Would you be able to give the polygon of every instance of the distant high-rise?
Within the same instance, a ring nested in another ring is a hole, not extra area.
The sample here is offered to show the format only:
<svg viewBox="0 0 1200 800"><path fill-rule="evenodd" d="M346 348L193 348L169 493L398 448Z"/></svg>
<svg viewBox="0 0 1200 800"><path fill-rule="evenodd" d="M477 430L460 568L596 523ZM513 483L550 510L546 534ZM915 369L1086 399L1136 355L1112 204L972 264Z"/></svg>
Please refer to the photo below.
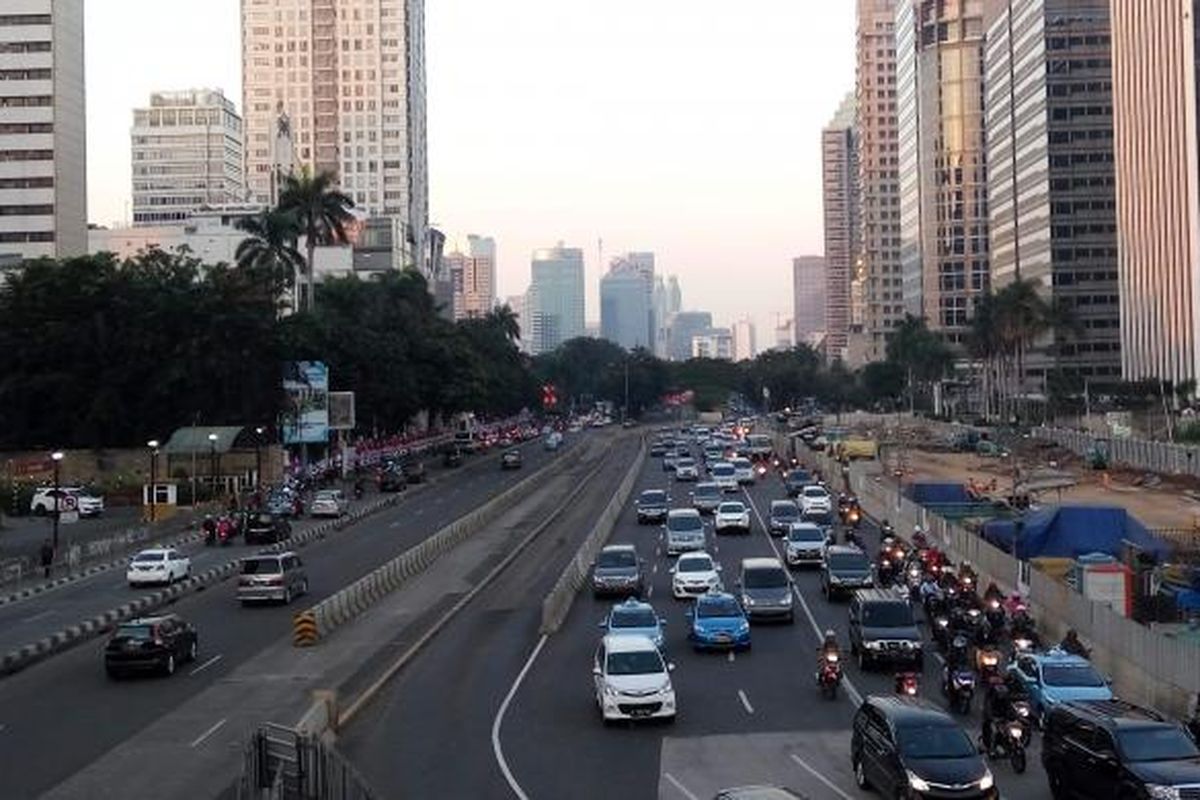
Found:
<svg viewBox="0 0 1200 800"><path fill-rule="evenodd" d="M900 252L903 280L903 302L908 313L922 317L950 343L962 343L976 299L989 289L988 223L983 95L984 2L945 2L941 0L898 0L895 33L900 212Z"/></svg>
<svg viewBox="0 0 1200 800"><path fill-rule="evenodd" d="M850 285L858 254L859 221L858 154L855 95L852 91L845 99L832 120L822 132L824 234L826 269L824 323L826 352L831 356L841 356L846 349L851 321Z"/></svg>
<svg viewBox="0 0 1200 800"><path fill-rule="evenodd" d="M242 121L233 103L220 90L191 89L151 93L148 107L134 109L131 133L132 199L132 221L134 226L180 224L200 208L238 203L245 199Z"/></svg>
<svg viewBox="0 0 1200 800"><path fill-rule="evenodd" d="M1068 310L1075 324L1047 333L1023 360L1030 389L1041 389L1044 377L1053 370L1074 376L1114 379L1121 374L1113 152L1112 85L1109 0L1006 0L988 31L986 66L991 282L998 289L1017 280L1031 281L1045 301Z"/></svg>
<svg viewBox="0 0 1200 800"><path fill-rule="evenodd" d="M795 345L795 333L793 320L789 318L779 317L775 327L775 339L774 350L789 350Z"/></svg>
<svg viewBox="0 0 1200 800"><path fill-rule="evenodd" d="M84 0L9 0L0 6L0 190L0 269L15 267L27 258L80 256L87 252L84 50Z"/></svg>
<svg viewBox="0 0 1200 800"><path fill-rule="evenodd" d="M899 201L895 21L897 0L857 0L856 95L860 215L860 234L858 240L861 264L854 277L861 281L861 326L869 339L868 358L883 359L887 332L902 318L904 313L900 255L900 205Z"/></svg>
<svg viewBox="0 0 1200 800"><path fill-rule="evenodd" d="M564 247L561 241L556 247L536 250L533 255L531 267L532 278L527 297L526 311L529 325L528 350L535 355L552 351L564 342L585 335L585 298L583 253L581 249Z"/></svg>
<svg viewBox="0 0 1200 800"><path fill-rule="evenodd" d="M669 335L669 359L675 361L685 361L692 357L693 349L692 341L694 337L704 334L713 327L712 316L710 312L700 311L681 311L674 314Z"/></svg>
<svg viewBox="0 0 1200 800"><path fill-rule="evenodd" d="M432 249L428 227L428 175L426 139L424 0L242 0L242 60L246 179L253 201L272 203L278 181L274 168L280 140L289 143L295 165L335 175L340 186L366 215L391 219L397 266L409 264L429 277Z"/></svg>
<svg viewBox="0 0 1200 800"><path fill-rule="evenodd" d="M1200 378L1200 350L1197 339L1200 320L1200 154L1197 143L1197 101L1200 85L1200 0L1112 0L1113 112L1121 324L1121 358L1123 377L1132 380L1155 378L1178 382Z"/></svg>
<svg viewBox="0 0 1200 800"><path fill-rule="evenodd" d="M670 358L669 345L670 328L673 316L681 310L681 293L677 277L672 275L666 282L661 276L656 276L652 298L655 320L655 355L662 359Z"/></svg>
<svg viewBox="0 0 1200 800"><path fill-rule="evenodd" d="M804 256L793 259L793 316L794 332L793 341L797 343L811 341L816 337L824 333L825 319L826 259L821 256Z"/></svg>
<svg viewBox="0 0 1200 800"><path fill-rule="evenodd" d="M691 341L692 345L691 357L724 360L733 360L733 344L731 330L723 328L714 328L693 336Z"/></svg>
<svg viewBox="0 0 1200 800"><path fill-rule="evenodd" d="M748 317L737 320L732 327L732 341L733 353L732 357L734 361L752 360L757 356L756 339L756 329L754 321Z"/></svg>
<svg viewBox="0 0 1200 800"><path fill-rule="evenodd" d="M495 286L496 282L495 243L492 238L472 235L468 237L469 252L465 254L458 252L443 255L443 264L449 275L452 295L453 319L476 318L485 316L495 307Z"/></svg>
<svg viewBox="0 0 1200 800"><path fill-rule="evenodd" d="M648 258L635 259L633 254L627 257L614 259L607 274L600 279L601 336L627 349L641 348L654 349L656 329L653 304L654 292L653 254L639 254Z"/></svg>

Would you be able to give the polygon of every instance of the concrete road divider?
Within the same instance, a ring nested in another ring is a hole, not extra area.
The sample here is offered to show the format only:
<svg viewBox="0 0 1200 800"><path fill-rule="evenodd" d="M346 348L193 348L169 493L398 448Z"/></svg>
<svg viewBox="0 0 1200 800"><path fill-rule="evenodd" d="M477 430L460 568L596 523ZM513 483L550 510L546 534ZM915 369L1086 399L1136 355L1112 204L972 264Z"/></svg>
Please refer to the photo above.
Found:
<svg viewBox="0 0 1200 800"><path fill-rule="evenodd" d="M643 438L636 458L604 510L596 522L574 558L567 566L552 590L548 594L543 603L541 633L548 634L556 632L565 620L575 596L588 582L591 564L610 535L622 510L627 502L642 468L646 455L646 444Z"/></svg>

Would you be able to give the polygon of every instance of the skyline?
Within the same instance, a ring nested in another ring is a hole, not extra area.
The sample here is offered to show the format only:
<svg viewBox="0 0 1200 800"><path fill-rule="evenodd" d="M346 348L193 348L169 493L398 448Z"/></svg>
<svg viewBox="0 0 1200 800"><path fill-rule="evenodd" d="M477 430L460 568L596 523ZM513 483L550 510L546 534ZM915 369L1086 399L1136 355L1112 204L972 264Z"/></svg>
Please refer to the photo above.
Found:
<svg viewBox="0 0 1200 800"><path fill-rule="evenodd" d="M815 14L779 0L761 3L757 14L727 15L715 0L692 3L667 0L648 10L628 0L593 8L586 0L525 0L517 9L473 0L442 0L427 6L431 223L448 234L448 247L476 232L497 239L497 296L517 294L528 288L531 252L562 241L585 252L588 321L599 320L598 284L610 257L626 251L654 250L661 273L680 275L686 308L708 310L724 324L750 313L761 330L774 326L777 312L790 316L791 258L823 253L819 133L854 80L854 6ZM154 90L221 88L242 107L238 0L164 4L129 0L118 18L105 3L86 6L90 223L110 225L124 216L130 190L129 138L132 110ZM804 81L811 72L837 79ZM737 274L737 291L730 291L729 274ZM604 260L598 260L598 240L604 241ZM714 108L713 97L730 98Z"/></svg>

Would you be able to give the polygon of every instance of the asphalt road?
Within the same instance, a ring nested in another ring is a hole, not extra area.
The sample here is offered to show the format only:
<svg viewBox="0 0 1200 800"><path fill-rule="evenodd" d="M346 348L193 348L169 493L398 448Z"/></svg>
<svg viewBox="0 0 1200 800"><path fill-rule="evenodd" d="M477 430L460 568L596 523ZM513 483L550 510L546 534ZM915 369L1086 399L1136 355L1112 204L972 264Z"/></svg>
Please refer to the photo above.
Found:
<svg viewBox="0 0 1200 800"><path fill-rule="evenodd" d="M611 448L599 473L573 502L500 577L463 609L451 624L340 734L339 746L382 798L416 797L429 798L503 797L507 791L493 756L490 734L495 710L537 636L542 602L628 470L636 450L637 437L625 435ZM521 537L552 510L530 508L528 521L515 527ZM579 476L571 475L563 482L558 498L565 498ZM594 466L588 463L573 471L580 474Z"/></svg>
<svg viewBox="0 0 1200 800"><path fill-rule="evenodd" d="M223 677L271 643L291 637L291 616L296 609L324 598L458 518L556 456L534 442L525 447L525 469L503 473L496 462L464 467L464 472L354 526L306 547L301 553L309 574L311 594L291 607L273 606L242 608L234 601L234 585L228 582L183 598L171 609L197 625L201 651L197 663L169 679L108 681L102 667L102 639L91 641L0 682L0 775L5 776L0 794L5 798L33 798L102 756L113 747Z"/></svg>
<svg viewBox="0 0 1200 800"><path fill-rule="evenodd" d="M668 622L666 651L676 666L673 678L680 710L676 723L602 727L591 688L590 668L598 637L597 625L612 601L595 601L587 591L579 597L564 628L547 641L525 675L506 712L499 743L516 784L527 798L655 798L689 800L711 797L719 788L756 783L785 784L811 798L855 798L868 796L855 789L849 765L849 728L854 710L853 694L892 693L894 686L891 672L862 674L851 664L846 672L852 689L833 701L822 698L813 683L819 629L834 628L848 651L846 603L829 604L820 594L817 572L795 572L795 587L802 602L793 625L754 625L752 650L734 655L693 652L686 639L685 603L671 599L667 557L662 552L659 527L637 525L631 507L621 517L612 541L634 543L655 573L647 597ZM419 785L461 789L449 796L519 796L505 786L498 767L456 757L461 746L475 753L487 732L472 725L454 738L430 739L449 747L443 758L424 747ZM500 701L514 682L538 638L512 623L489 637L503 637L511 659L487 662L487 685L434 682L421 686L422 694L464 705L459 693L469 691L476 718L497 713ZM761 516L785 492L778 479L770 476L744 494L755 510L751 535L716 537L709 531L710 550L723 566L727 585L732 587L741 558L783 554L779 542L766 534ZM1006 761L991 765L1005 797L1049 798L1034 742L1026 775L1015 777ZM638 489L669 487L676 505L686 504L688 486L670 483L655 459L648 461ZM921 689L923 696L940 703L940 661L928 657ZM393 739L392 757L400 762L411 757L400 739ZM475 642L463 641L461 652L444 656L449 661L466 658ZM979 727L977 713L964 723L974 736ZM872 554L878 543L878 532L865 532ZM371 771L385 755L379 752L376 762L359 765ZM408 701L422 704L415 692Z"/></svg>

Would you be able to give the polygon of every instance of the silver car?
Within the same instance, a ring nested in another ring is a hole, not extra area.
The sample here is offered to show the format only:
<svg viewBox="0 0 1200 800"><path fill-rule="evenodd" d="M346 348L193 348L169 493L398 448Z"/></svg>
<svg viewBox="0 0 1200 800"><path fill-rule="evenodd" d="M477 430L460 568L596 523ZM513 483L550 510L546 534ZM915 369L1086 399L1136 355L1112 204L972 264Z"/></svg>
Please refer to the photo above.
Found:
<svg viewBox="0 0 1200 800"><path fill-rule="evenodd" d="M243 604L262 601L275 601L289 604L293 598L308 593L308 581L305 569L298 555L291 551L275 554L263 554L243 558L235 597Z"/></svg>
<svg viewBox="0 0 1200 800"><path fill-rule="evenodd" d="M340 517L347 513L349 504L341 490L321 490L316 493L310 507L310 515L314 517Z"/></svg>

